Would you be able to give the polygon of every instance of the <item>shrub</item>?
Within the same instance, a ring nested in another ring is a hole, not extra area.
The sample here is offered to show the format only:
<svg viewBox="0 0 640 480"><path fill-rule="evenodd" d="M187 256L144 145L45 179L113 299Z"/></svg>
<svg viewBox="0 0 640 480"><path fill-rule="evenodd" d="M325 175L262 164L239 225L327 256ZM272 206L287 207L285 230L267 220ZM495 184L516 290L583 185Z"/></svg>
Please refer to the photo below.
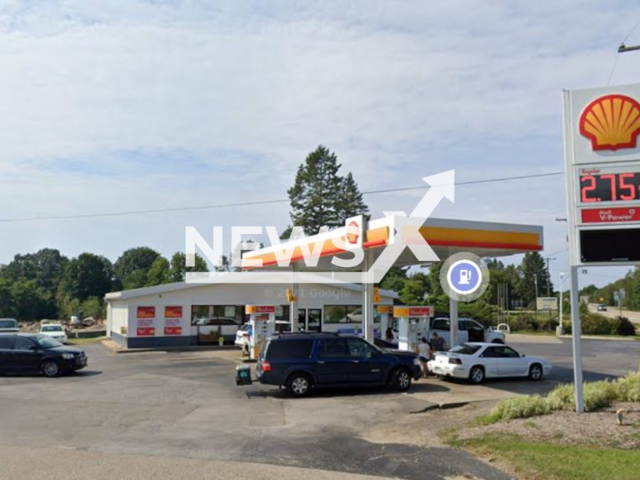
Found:
<svg viewBox="0 0 640 480"><path fill-rule="evenodd" d="M575 409L575 400L574 385L572 384L557 386L553 391L548 394L547 399L549 406L551 410L570 410Z"/></svg>
<svg viewBox="0 0 640 480"><path fill-rule="evenodd" d="M619 316L615 318L618 323L616 330L617 335L625 335L632 336L636 335L636 328L632 322L630 322L628 318Z"/></svg>
<svg viewBox="0 0 640 480"><path fill-rule="evenodd" d="M604 381L584 383L584 405L586 411L592 411L609 406L613 401L617 400L617 389L615 384L610 381L606 380Z"/></svg>
<svg viewBox="0 0 640 480"><path fill-rule="evenodd" d="M614 383L618 400L626 402L640 402L640 372L627 374L627 376L616 380Z"/></svg>
<svg viewBox="0 0 640 480"><path fill-rule="evenodd" d="M600 335L615 334L617 331L617 322L604 316L599 314L589 313L581 316L582 326L582 333L588 335Z"/></svg>
<svg viewBox="0 0 640 480"><path fill-rule="evenodd" d="M500 402L495 406L487 416L485 420L490 423L493 423L500 420L506 420L518 418L525 418L533 416L548 414L550 411L549 405L545 398L535 395L533 396L524 396L507 399Z"/></svg>

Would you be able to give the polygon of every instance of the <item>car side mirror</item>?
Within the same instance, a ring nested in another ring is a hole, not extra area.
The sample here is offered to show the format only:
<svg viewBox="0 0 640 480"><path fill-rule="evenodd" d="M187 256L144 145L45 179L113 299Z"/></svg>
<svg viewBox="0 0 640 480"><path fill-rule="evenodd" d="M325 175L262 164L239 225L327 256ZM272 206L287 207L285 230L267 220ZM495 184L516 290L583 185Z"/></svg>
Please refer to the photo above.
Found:
<svg viewBox="0 0 640 480"><path fill-rule="evenodd" d="M522 354L520 355L521 357L522 358L526 357L526 354Z"/></svg>

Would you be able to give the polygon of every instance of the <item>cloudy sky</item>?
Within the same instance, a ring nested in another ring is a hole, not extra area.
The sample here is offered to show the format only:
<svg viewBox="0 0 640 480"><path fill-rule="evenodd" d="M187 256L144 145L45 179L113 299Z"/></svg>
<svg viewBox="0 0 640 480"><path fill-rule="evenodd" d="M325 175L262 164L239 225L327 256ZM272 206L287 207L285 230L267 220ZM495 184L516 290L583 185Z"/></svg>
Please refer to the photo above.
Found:
<svg viewBox="0 0 640 480"><path fill-rule="evenodd" d="M215 225L274 225L282 229L288 224L288 205L282 204L100 218L11 222L5 220L284 199L298 167L308 152L321 143L336 152L345 172L351 170L363 191L419 185L422 177L454 168L459 181L563 171L561 89L607 85L616 59L616 48L640 17L640 8L631 1L496 2L476 1L210 1L4 1L0 3L0 199L5 207L0 215L0 263L6 263L16 254L54 246L70 257L89 250L115 260L124 249L145 244L167 255L184 248L184 226L192 225L205 234ZM553 274L567 268L565 225L554 220L565 215L563 175L539 179L457 187L455 206L444 201L435 213L442 217L543 224L547 252L558 259L552 262ZM366 195L374 218L386 210L411 210L424 192ZM611 84L637 83L640 71L640 53L620 55ZM620 269L592 269L584 280L605 284L621 273ZM626 43L640 42L640 26Z"/></svg>

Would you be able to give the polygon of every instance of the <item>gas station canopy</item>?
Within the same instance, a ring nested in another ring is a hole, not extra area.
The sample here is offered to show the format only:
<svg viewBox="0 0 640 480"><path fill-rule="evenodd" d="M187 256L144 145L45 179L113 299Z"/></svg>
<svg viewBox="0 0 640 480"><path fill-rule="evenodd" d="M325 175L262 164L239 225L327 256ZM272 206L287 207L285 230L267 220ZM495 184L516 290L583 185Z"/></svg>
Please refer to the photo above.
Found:
<svg viewBox="0 0 640 480"><path fill-rule="evenodd" d="M459 252L469 252L483 258L491 258L543 250L543 229L539 226L460 220L440 219L428 218L419 229L419 233L442 261ZM278 269L275 251L293 247L292 263L296 264L300 271L325 271L338 269L331 261L333 256L351 258L352 254L334 243L335 238L340 236L342 244L347 231L347 226L314 235L291 240L289 242L243 253L243 267L247 269L260 268L247 265L247 260L262 260L262 269ZM389 216L370 221L363 230L362 247L373 256L373 262L378 257L387 245L400 243L408 246L415 242L415 228L412 233L405 227L398 227L400 217ZM411 250L406 248L393 265L398 267L424 264L416 258ZM307 267L303 260L303 251L302 246L312 252L318 247L320 259L316 267ZM357 266L351 270L360 270Z"/></svg>

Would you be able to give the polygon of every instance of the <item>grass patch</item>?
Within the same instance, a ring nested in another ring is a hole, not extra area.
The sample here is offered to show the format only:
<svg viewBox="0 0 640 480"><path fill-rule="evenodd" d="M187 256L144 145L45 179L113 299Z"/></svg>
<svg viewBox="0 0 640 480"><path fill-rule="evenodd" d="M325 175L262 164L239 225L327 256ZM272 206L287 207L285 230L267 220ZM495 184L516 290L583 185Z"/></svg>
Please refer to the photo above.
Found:
<svg viewBox="0 0 640 480"><path fill-rule="evenodd" d="M68 338L68 345L76 346L81 345L87 345L91 344L98 343L107 338L106 336L100 336L102 337L82 338Z"/></svg>
<svg viewBox="0 0 640 480"><path fill-rule="evenodd" d="M594 448L575 446L564 446L526 441L519 437L510 437L489 435L473 439L454 442L455 446L468 448L482 455L506 460L514 469L518 475L528 479L583 480L600 480L605 479L628 480L637 480L640 461L640 451L634 450L622 450L610 448Z"/></svg>
<svg viewBox="0 0 640 480"><path fill-rule="evenodd" d="M543 415L558 410L575 410L574 384L570 384L557 387L545 397L537 396L523 396L506 399L498 403L487 415L481 417L477 420L481 425L495 423L499 421ZM640 371L612 381L607 380L595 382L588 382L584 384L584 402L586 411L593 411L610 406L614 402L640 402Z"/></svg>

